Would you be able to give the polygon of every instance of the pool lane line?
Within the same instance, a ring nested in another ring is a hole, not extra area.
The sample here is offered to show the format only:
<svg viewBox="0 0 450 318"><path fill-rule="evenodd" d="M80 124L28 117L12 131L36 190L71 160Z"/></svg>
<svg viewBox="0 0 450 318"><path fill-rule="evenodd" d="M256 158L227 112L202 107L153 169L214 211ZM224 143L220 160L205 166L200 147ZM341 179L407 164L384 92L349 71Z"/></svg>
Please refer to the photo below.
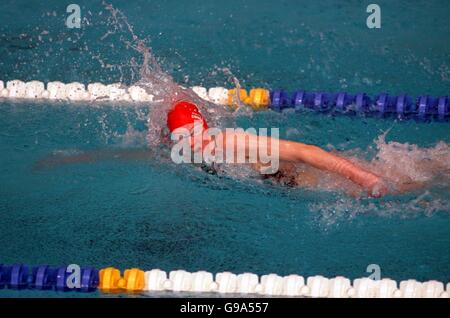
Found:
<svg viewBox="0 0 450 318"><path fill-rule="evenodd" d="M116 294L122 293L171 292L218 293L225 295L237 295L241 294L286 297L357 298L450 298L450 282L446 286L441 282L433 280L425 282L419 282L412 279L398 282L387 278L376 280L361 278L353 280L340 276L332 278L328 278L318 275L305 278L299 275L280 276L276 274L271 274L259 276L252 273L235 274L230 272L223 272L214 274L204 271L200 271L192 273L182 270L176 270L168 273L159 269L154 269L147 271L136 268L127 269L122 273L118 268L110 267L99 270L92 267L79 267L75 265L52 267L47 265L33 266L19 264L15 265L0 265L0 289L5 288L19 290L50 290L62 292L75 291L84 293L98 291Z"/></svg>
<svg viewBox="0 0 450 318"><path fill-rule="evenodd" d="M290 109L297 111L303 111L307 110L322 113L328 113L352 115L359 114L381 117L392 117L402 119L407 119L411 118L420 120L435 119L445 121L450 118L450 96L445 96L434 97L429 95L421 95L415 98L405 94L394 96L387 93L382 93L372 97L365 93L352 94L345 92L332 93L324 92L309 92L302 90L291 92L283 90L270 90L262 88L255 88L248 91L244 89L237 90L220 87L214 87L209 89L199 86L190 87L199 97L212 103L234 107L240 102L256 110L265 110L270 109L278 112ZM18 80L13 80L5 82L0 81L0 97L11 99L43 99L69 101L109 102L113 101L130 102L154 102L154 96L146 92L143 88L136 85L128 86L118 83L109 84L95 83L85 84L74 82L66 84L58 81L46 83L38 81L25 82Z"/></svg>

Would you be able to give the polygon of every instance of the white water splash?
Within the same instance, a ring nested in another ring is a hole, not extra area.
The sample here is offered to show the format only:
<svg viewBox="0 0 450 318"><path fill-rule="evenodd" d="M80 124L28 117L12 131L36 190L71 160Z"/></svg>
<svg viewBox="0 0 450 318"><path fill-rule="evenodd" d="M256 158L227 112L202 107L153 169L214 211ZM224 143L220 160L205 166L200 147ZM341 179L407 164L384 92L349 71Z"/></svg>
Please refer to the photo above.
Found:
<svg viewBox="0 0 450 318"><path fill-rule="evenodd" d="M433 147L423 148L413 144L392 141L387 143L385 139L388 132L379 136L374 142L378 151L370 162L361 161L353 151L349 159L380 175L389 185L394 196L389 196L380 200L374 201L364 197L353 198L349 197L341 197L337 200L309 204L310 210L319 214L324 223L334 223L343 218L352 218L357 215L374 213L387 216L398 215L406 217L420 215L430 216L438 212L450 213L449 189L450 185L450 146L441 140ZM342 181L339 188L348 193L352 191ZM361 156L366 152L358 151Z"/></svg>
<svg viewBox="0 0 450 318"><path fill-rule="evenodd" d="M428 148L422 148L417 145L406 143L401 143L393 141L386 143L385 138L387 134L383 134L375 141L378 152L371 164L375 170L382 174L383 177L394 183L398 183L407 180L424 183L437 178L446 178L448 184L450 169L450 149L449 145L442 141L438 142L434 147Z"/></svg>
<svg viewBox="0 0 450 318"><path fill-rule="evenodd" d="M148 119L148 141L149 147L154 147L158 146L162 143L168 143L168 131L165 124L168 111L173 103L182 99L187 99L192 101L197 104L203 115L211 127L217 126L221 126L220 122L233 115L225 107L221 107L203 100L194 92L190 88L185 88L177 84L169 74L163 70L158 60L154 55L150 47L146 41L140 39L134 32L132 27L123 13L109 4L104 3L106 9L110 12L111 16L110 24L114 27L114 33L119 31L131 35L131 39L126 40L122 40L127 47L131 48L137 52L142 56L142 64L139 66L135 60L131 61L134 67L140 73L140 80L135 84L145 89L150 94L154 96L155 104L151 107Z"/></svg>

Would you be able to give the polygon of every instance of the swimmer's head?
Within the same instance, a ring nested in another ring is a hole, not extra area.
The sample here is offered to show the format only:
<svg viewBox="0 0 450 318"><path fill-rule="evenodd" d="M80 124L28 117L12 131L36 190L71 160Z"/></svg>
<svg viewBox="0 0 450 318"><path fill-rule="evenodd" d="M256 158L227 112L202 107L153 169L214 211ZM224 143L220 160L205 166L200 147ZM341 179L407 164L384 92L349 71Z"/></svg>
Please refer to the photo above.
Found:
<svg viewBox="0 0 450 318"><path fill-rule="evenodd" d="M194 126L194 124L201 124L204 130L208 129L208 126L204 118L196 105L188 101L179 101L174 104L172 108L169 112L167 118L167 125L171 133L177 129L182 127L191 130Z"/></svg>

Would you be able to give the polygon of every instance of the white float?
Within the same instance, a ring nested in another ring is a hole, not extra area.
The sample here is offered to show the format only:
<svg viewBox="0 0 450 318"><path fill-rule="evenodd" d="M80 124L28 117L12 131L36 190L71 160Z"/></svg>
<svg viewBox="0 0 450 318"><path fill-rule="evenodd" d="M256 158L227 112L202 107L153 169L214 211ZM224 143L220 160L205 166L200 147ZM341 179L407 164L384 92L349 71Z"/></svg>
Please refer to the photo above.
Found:
<svg viewBox="0 0 450 318"><path fill-rule="evenodd" d="M355 279L353 285L354 292L352 296L350 297L361 298L374 298L376 294L377 282L371 279L367 278L364 278L360 279Z"/></svg>
<svg viewBox="0 0 450 318"><path fill-rule="evenodd" d="M8 98L9 97L9 93L8 89L5 88L1 90L0 93L0 97Z"/></svg>
<svg viewBox="0 0 450 318"><path fill-rule="evenodd" d="M115 84L111 84L107 85L109 100L114 101L122 101L131 100L131 98L127 92L127 89L120 83L113 83Z"/></svg>
<svg viewBox="0 0 450 318"><path fill-rule="evenodd" d="M217 285L214 281L213 278L213 274L205 271L200 271L192 274L192 284L191 291L196 292L210 292L217 289Z"/></svg>
<svg viewBox="0 0 450 318"><path fill-rule="evenodd" d="M227 104L228 100L228 89L221 87L213 87L215 88L210 88L208 92L208 96L210 101L216 104L225 105Z"/></svg>
<svg viewBox="0 0 450 318"><path fill-rule="evenodd" d="M169 275L169 279L171 283L169 288L173 291L190 291L192 286L192 274L183 270L179 270L175 271L171 271Z"/></svg>
<svg viewBox="0 0 450 318"><path fill-rule="evenodd" d="M66 89L66 84L63 83L58 81L54 81L56 82L49 82L47 85L47 90L49 94L49 99L63 100L67 98Z"/></svg>
<svg viewBox="0 0 450 318"><path fill-rule="evenodd" d="M76 82L72 82L74 83L70 83L65 86L66 94L67 98L72 101L81 101L88 100L89 98L89 94L86 90L84 84Z"/></svg>
<svg viewBox="0 0 450 318"><path fill-rule="evenodd" d="M313 297L327 297L329 292L329 290L330 284L329 286L330 281L329 279L319 275L311 277L310 276L307 280L307 285L309 289L309 293L308 296Z"/></svg>
<svg viewBox="0 0 450 318"><path fill-rule="evenodd" d="M389 279L383 279L381 280L376 282L376 286L375 295L376 298L392 298L399 294L395 294L398 290L396 281Z"/></svg>
<svg viewBox="0 0 450 318"><path fill-rule="evenodd" d="M400 287L401 297L404 298L421 298L422 292L422 283L419 282L415 280L410 279L410 280L403 281L400 283Z"/></svg>
<svg viewBox="0 0 450 318"><path fill-rule="evenodd" d="M191 88L199 97L207 101L209 101L208 93L205 87L195 86Z"/></svg>
<svg viewBox="0 0 450 318"><path fill-rule="evenodd" d="M153 100L153 95L148 95L144 88L134 85L128 88L128 93L133 101L145 101L152 102Z"/></svg>
<svg viewBox="0 0 450 318"><path fill-rule="evenodd" d="M239 274L237 277L237 292L240 293L250 294L258 292L257 291L257 287L259 284L259 280L257 275L256 274L248 273L242 273L244 274Z"/></svg>
<svg viewBox="0 0 450 318"><path fill-rule="evenodd" d="M100 101L104 100L115 101L154 102L154 96L146 92L144 88L137 85L133 85L129 87L121 83L103 84L105 83L89 83L86 88L84 84L76 82L70 83L63 83L59 81L48 82L47 85L39 81L31 81L27 83L19 80L14 80L6 82L0 80L0 97L11 98L45 99L79 101ZM221 87L214 87L209 89L199 86L195 86L190 88L202 99L218 104L226 104L228 100L228 89Z"/></svg>
<svg viewBox="0 0 450 318"><path fill-rule="evenodd" d="M302 289L305 285L305 281L303 277L298 275L288 275L290 276L286 276L283 278L284 284L283 291L283 295L288 296L301 296L302 294Z"/></svg>
<svg viewBox="0 0 450 318"><path fill-rule="evenodd" d="M104 100L109 98L109 92L106 85L105 85L101 83L90 83L92 84L88 84L87 88L89 93L90 93L91 100L95 101L96 100Z"/></svg>
<svg viewBox="0 0 450 318"><path fill-rule="evenodd" d="M222 293L235 293L237 290L237 275L230 272L224 272L216 274L216 282L218 286L217 288L217 292Z"/></svg>
<svg viewBox="0 0 450 318"><path fill-rule="evenodd" d="M37 98L41 98L43 93L45 90L45 86L43 82L37 81L30 81L25 84L25 98L33 99Z"/></svg>
<svg viewBox="0 0 450 318"><path fill-rule="evenodd" d="M328 297L333 298L345 298L349 297L347 292L351 289L351 284L350 280L344 277L339 276L332 279L330 279L329 286L329 292Z"/></svg>
<svg viewBox="0 0 450 318"><path fill-rule="evenodd" d="M26 85L23 81L17 80L7 81L6 87L9 93L8 97L15 98L24 98L25 96L26 89Z"/></svg>
<svg viewBox="0 0 450 318"><path fill-rule="evenodd" d="M0 81L0 97L8 97L9 95L9 91L5 88L4 83L3 81Z"/></svg>
<svg viewBox="0 0 450 318"><path fill-rule="evenodd" d="M422 285L422 298L437 298L441 296L444 292L444 284L440 282L436 281L432 281L424 282Z"/></svg>
<svg viewBox="0 0 450 318"><path fill-rule="evenodd" d="M259 292L260 294L267 295L277 296L283 294L284 281L283 277L280 276L275 274L270 274L268 275L263 275L261 278L261 289Z"/></svg>
<svg viewBox="0 0 450 318"><path fill-rule="evenodd" d="M165 284L168 279L167 277L167 273L166 272L159 269L155 269L150 271L145 272L145 288L143 288L147 291L163 291L165 288Z"/></svg>

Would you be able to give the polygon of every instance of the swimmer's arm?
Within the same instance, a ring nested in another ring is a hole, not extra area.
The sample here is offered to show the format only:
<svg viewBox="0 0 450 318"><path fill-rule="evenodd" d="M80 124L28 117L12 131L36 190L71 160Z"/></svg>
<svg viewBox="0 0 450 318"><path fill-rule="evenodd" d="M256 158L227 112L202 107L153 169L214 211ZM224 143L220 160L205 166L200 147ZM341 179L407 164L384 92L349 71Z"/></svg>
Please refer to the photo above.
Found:
<svg viewBox="0 0 450 318"><path fill-rule="evenodd" d="M370 190L382 181L380 177L354 164L346 159L328 152L316 146L295 142L280 140L280 160L284 160L293 162L300 161L308 164L316 168L336 173L344 177L349 179L363 187Z"/></svg>
<svg viewBox="0 0 450 318"><path fill-rule="evenodd" d="M359 185L368 190L372 196L378 196L386 194L387 190L383 184L380 177L358 166L343 158L328 152L316 146L290 141L279 139L279 161L302 162L310 165L316 168L336 173L344 177L349 179ZM245 134L247 137L245 144L246 151L257 150L260 145L266 143L270 152L272 141L270 137L260 137L250 134ZM234 133L236 138L243 137L242 133ZM232 136L226 136L226 139Z"/></svg>

